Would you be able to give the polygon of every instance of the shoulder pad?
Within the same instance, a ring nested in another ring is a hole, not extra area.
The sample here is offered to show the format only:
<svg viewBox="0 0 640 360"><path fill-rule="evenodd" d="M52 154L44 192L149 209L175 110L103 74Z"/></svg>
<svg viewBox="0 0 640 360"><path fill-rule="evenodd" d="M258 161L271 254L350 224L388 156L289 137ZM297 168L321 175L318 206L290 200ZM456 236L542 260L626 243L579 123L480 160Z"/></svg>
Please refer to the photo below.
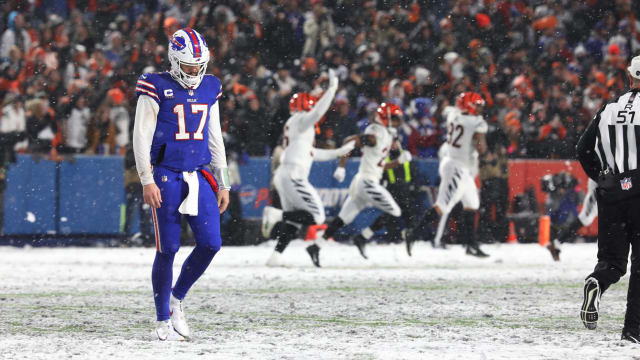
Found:
<svg viewBox="0 0 640 360"><path fill-rule="evenodd" d="M374 136L377 140L385 131L386 133L386 128L382 125L375 123L371 123L365 130L363 136Z"/></svg>
<svg viewBox="0 0 640 360"><path fill-rule="evenodd" d="M201 86L205 86L210 93L215 94L216 98L214 99L218 100L222 95L222 85L220 80L215 76L211 74L205 74L203 78L203 80Z"/></svg>
<svg viewBox="0 0 640 360"><path fill-rule="evenodd" d="M136 91L136 96L145 95L149 96L158 102L160 102L160 98L158 95L157 74L151 74L147 73L141 75L138 79L136 84L135 93Z"/></svg>
<svg viewBox="0 0 640 360"><path fill-rule="evenodd" d="M382 126L376 123L370 123L365 130L365 132L367 131L372 132L376 132L380 130L381 127Z"/></svg>
<svg viewBox="0 0 640 360"><path fill-rule="evenodd" d="M476 128L475 132L480 133L487 133L489 128L488 127L488 123L480 116L478 116L477 119Z"/></svg>

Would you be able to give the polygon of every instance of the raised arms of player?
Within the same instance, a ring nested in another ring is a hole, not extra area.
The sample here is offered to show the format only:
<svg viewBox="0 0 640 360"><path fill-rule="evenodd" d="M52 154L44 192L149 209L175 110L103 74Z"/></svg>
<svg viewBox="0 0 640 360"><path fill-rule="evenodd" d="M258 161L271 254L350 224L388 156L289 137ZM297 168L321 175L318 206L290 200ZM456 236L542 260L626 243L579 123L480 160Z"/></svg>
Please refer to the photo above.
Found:
<svg viewBox="0 0 640 360"><path fill-rule="evenodd" d="M316 105L308 112L302 114L301 121L301 131L313 126L318 121L319 121L329 108L337 91L339 81L337 76L333 70L329 70L329 86L323 95L318 101Z"/></svg>
<svg viewBox="0 0 640 360"><path fill-rule="evenodd" d="M157 121L157 116L159 109L157 102L147 95L140 95L138 98L134 122L133 139L133 148L137 171L141 182L143 186L154 183L152 171L150 152Z"/></svg>
<svg viewBox="0 0 640 360"><path fill-rule="evenodd" d="M345 168L347 160L350 154L348 153L341 156L339 160L339 164L334 172L333 177L339 182L343 182L346 175L346 171ZM346 138L343 142L343 147L349 145L353 148L360 148L362 143L360 140L360 135L353 135Z"/></svg>
<svg viewBox="0 0 640 360"><path fill-rule="evenodd" d="M219 103L217 101L210 109L210 116L208 126L208 147L212 157L211 160L210 165L214 172L214 175L221 189L230 189L230 183L227 164L225 146L223 140L220 121Z"/></svg>
<svg viewBox="0 0 640 360"><path fill-rule="evenodd" d="M340 148L336 149L325 149L313 148L313 156L314 160L325 161L343 157L349 154L355 147L355 142L351 141L343 144Z"/></svg>
<svg viewBox="0 0 640 360"><path fill-rule="evenodd" d="M364 143L370 146L375 146L376 141L374 135L363 134L361 135L352 135L344 139L343 146L347 144L353 144L353 148L361 148ZM349 154L346 154L340 157L339 166L343 168L346 164Z"/></svg>

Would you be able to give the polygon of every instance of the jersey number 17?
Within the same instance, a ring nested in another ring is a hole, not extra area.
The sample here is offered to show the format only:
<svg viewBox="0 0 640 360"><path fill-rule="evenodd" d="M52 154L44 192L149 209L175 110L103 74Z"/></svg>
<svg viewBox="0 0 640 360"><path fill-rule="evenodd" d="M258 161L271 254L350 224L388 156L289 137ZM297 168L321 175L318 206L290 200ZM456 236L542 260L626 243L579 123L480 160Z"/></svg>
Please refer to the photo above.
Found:
<svg viewBox="0 0 640 360"><path fill-rule="evenodd" d="M178 131L175 135L175 140L191 140L191 133L186 131L186 124L185 115L184 104L178 104L174 106L173 111L177 116L178 120ZM200 121L197 130L193 134L193 140L204 140L203 132L207 118L208 108L208 104L191 104L191 113L194 114L201 113Z"/></svg>

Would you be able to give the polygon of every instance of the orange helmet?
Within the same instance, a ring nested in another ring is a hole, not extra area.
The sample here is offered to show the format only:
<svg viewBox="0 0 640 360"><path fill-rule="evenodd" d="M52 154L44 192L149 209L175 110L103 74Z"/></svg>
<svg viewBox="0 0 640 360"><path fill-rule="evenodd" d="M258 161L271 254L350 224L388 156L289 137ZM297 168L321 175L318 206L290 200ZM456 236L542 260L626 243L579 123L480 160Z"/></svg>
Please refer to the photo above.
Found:
<svg viewBox="0 0 640 360"><path fill-rule="evenodd" d="M479 107L484 106L485 102L481 95L477 93L473 92L464 92L459 95L456 102L456 106L464 112L474 115L478 115L479 111Z"/></svg>
<svg viewBox="0 0 640 360"><path fill-rule="evenodd" d="M291 98L289 102L289 108L291 113L303 111L310 111L316 103L316 98L305 92L301 92L299 93L295 93Z"/></svg>
<svg viewBox="0 0 640 360"><path fill-rule="evenodd" d="M381 103L379 107L377 108L375 118L375 122L382 124L387 127L391 125L390 124L391 117L396 116L400 117L403 113L401 109L398 105L391 103Z"/></svg>

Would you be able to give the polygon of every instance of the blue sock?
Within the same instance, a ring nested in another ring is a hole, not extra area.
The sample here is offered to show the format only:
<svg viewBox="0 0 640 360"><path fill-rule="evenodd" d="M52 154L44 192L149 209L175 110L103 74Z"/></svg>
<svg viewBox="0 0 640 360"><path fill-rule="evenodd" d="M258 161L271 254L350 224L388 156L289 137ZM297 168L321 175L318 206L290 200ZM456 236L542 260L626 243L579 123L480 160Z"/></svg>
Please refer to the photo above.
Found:
<svg viewBox="0 0 640 360"><path fill-rule="evenodd" d="M159 321L164 321L170 319L170 307L169 309L172 280L172 270L175 253L168 253L168 254L156 252L156 254L152 269L152 285L154 293L154 297L157 319Z"/></svg>
<svg viewBox="0 0 640 360"><path fill-rule="evenodd" d="M192 252L185 261L182 267L181 272L173 290L173 296L180 300L184 298L191 287L205 271L217 252L217 250L210 247L196 245Z"/></svg>

